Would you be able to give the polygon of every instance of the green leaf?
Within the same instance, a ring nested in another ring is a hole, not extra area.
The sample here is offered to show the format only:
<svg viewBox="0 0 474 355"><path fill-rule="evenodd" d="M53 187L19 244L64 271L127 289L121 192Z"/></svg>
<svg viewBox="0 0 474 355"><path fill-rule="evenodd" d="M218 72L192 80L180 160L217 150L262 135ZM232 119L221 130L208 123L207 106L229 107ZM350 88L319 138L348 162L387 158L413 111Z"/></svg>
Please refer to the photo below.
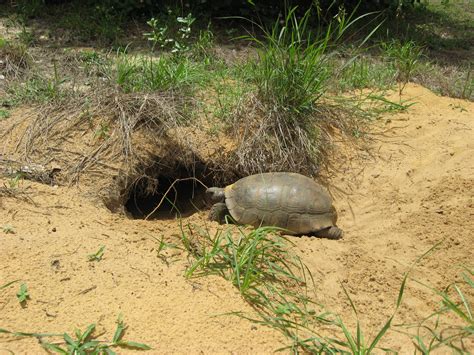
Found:
<svg viewBox="0 0 474 355"><path fill-rule="evenodd" d="M339 320L339 325L343 331L349 346L354 355L359 353L358 350L359 350L352 336L342 321L343 320Z"/></svg>
<svg viewBox="0 0 474 355"><path fill-rule="evenodd" d="M453 285L455 289L462 301L466 310L468 316L471 321L473 317L472 314L469 302L466 299L464 295L457 285Z"/></svg>
<svg viewBox="0 0 474 355"><path fill-rule="evenodd" d="M101 261L104 253L105 247L106 246L100 246L100 247L96 253L88 255L88 260L91 261Z"/></svg>
<svg viewBox="0 0 474 355"><path fill-rule="evenodd" d="M401 303L403 297L404 291L406 284L409 273L407 272L404 277L400 288L398 298L397 297L396 309L398 309Z"/></svg>
<svg viewBox="0 0 474 355"><path fill-rule="evenodd" d="M368 350L367 349L367 354L368 354L373 350L380 340L384 335L390 327L394 316L391 316L387 322L377 335L371 344Z"/></svg>
<svg viewBox="0 0 474 355"><path fill-rule="evenodd" d="M103 351L108 355L116 355L116 352L115 352L111 349L108 347L106 347L101 350Z"/></svg>
<svg viewBox="0 0 474 355"><path fill-rule="evenodd" d="M54 351L60 354L64 354L67 355L68 353L68 352L57 345L48 343L41 343L42 347L49 351Z"/></svg>
<svg viewBox="0 0 474 355"><path fill-rule="evenodd" d="M121 338L126 327L125 326L122 320L119 320L117 326L114 336L112 341L114 344L120 341Z"/></svg>
<svg viewBox="0 0 474 355"><path fill-rule="evenodd" d="M63 337L66 342L67 343L76 348L79 346L79 343L77 342L73 339L72 338L69 334L65 333L64 333Z"/></svg>
<svg viewBox="0 0 474 355"><path fill-rule="evenodd" d="M151 347L145 344L131 341L120 341L116 344L119 346L122 346L144 350L148 350L152 349Z"/></svg>
<svg viewBox="0 0 474 355"><path fill-rule="evenodd" d="M83 341L87 340L95 329L96 325L94 324L90 324L80 338L81 341Z"/></svg>
<svg viewBox="0 0 474 355"><path fill-rule="evenodd" d="M22 303L24 302L30 297L28 292L26 284L22 283L24 284L21 284L20 289L17 294L17 297L20 303Z"/></svg>
<svg viewBox="0 0 474 355"><path fill-rule="evenodd" d="M474 288L474 281L470 278L464 273L463 272L462 276L466 283L473 288Z"/></svg>
<svg viewBox="0 0 474 355"><path fill-rule="evenodd" d="M341 284L341 285L346 296L350 303L351 307L353 310L356 316L357 317L358 317L358 313L356 308L352 300L344 286L344 285Z"/></svg>
<svg viewBox="0 0 474 355"><path fill-rule="evenodd" d="M79 349L82 350L87 350L94 349L101 343L98 341L93 340L95 341L90 341L85 343L81 345Z"/></svg>

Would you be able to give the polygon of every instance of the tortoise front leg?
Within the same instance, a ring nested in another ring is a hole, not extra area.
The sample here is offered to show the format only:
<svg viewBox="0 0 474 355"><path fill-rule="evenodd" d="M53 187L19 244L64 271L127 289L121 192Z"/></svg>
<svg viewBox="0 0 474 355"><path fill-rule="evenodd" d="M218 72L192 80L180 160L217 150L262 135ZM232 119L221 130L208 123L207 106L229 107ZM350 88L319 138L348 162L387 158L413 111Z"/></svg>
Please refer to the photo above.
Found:
<svg viewBox="0 0 474 355"><path fill-rule="evenodd" d="M225 203L221 202L213 205L210 210L208 218L213 221L217 221L220 224L224 224L226 223L225 216L230 214L229 213L228 209Z"/></svg>

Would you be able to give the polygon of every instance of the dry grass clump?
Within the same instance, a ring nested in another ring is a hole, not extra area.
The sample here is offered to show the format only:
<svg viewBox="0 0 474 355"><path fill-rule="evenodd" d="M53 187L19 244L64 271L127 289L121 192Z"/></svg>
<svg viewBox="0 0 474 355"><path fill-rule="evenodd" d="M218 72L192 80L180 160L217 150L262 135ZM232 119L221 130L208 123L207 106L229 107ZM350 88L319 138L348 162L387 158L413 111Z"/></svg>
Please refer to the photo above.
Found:
<svg viewBox="0 0 474 355"><path fill-rule="evenodd" d="M245 104L240 106L242 110L235 115L230 130L237 143L235 151L230 155L224 158L221 164L237 175L246 175L268 171L293 171L312 176L317 175L322 166L328 163L326 158L334 143L336 131L350 139L354 138L352 132L359 130L362 131L366 123L357 116L362 112L352 106L349 100L343 105L337 105L326 100L313 112L296 116L287 112L271 111L254 95Z"/></svg>
<svg viewBox="0 0 474 355"><path fill-rule="evenodd" d="M27 48L25 45L10 42L0 37L0 72L4 73L5 77L15 78L19 77L23 73L24 73L29 66L30 58Z"/></svg>
<svg viewBox="0 0 474 355"><path fill-rule="evenodd" d="M83 172L93 172L97 175L117 174L119 170L127 174L133 172L134 168L147 156L157 154L168 143L175 145L186 146L187 142L185 137L170 137L168 132L185 121L186 114L181 109L192 104L187 98L176 96L166 92L156 93L127 94L104 87L96 91L93 97L84 95L70 98L66 101L57 101L42 105L40 110L32 112L21 119L28 124L18 139L14 148L14 154L19 155L19 160L32 161L47 167L53 162L61 167L63 177L70 183L77 181ZM2 136L6 135L17 126L13 125Z"/></svg>

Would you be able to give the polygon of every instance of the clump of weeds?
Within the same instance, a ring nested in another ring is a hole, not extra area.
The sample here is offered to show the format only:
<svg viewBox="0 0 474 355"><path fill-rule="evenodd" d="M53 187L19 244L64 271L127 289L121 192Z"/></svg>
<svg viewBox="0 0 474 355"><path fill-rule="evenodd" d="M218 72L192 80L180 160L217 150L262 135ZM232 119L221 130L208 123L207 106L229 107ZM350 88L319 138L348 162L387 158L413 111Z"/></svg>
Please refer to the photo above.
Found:
<svg viewBox="0 0 474 355"><path fill-rule="evenodd" d="M16 332L0 328L0 333L9 334L20 337L32 337L37 338L42 347L49 352L60 354L87 354L94 355L107 354L111 355L116 353L113 349L118 348L123 350L127 349L136 350L150 350L151 347L143 343L125 340L123 338L127 327L120 316L117 321L117 326L111 341L101 340L94 338L94 332L97 325L91 324L83 331L76 329L73 336L67 333L62 334L44 333L38 333ZM49 342L44 339L52 337L62 337L64 341L56 342Z"/></svg>

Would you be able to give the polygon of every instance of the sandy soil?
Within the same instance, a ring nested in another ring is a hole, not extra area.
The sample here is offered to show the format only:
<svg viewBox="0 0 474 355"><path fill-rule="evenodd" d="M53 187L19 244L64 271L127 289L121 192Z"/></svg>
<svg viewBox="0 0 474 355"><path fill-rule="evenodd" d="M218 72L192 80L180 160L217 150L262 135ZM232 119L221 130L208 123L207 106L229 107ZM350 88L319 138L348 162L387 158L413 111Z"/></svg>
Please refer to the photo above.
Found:
<svg viewBox="0 0 474 355"><path fill-rule="evenodd" d="M157 257L157 239L178 242L179 227L175 221L154 221L132 220L112 213L83 196L80 189L47 186L23 180L20 186L34 203L3 197L0 202L0 226L11 225L16 234L0 232L0 285L18 278L28 285L31 298L23 309L15 299L18 283L0 291L0 328L29 332L71 332L95 322L104 340L112 337L117 317L121 313L128 326L126 339L147 343L153 347L152 353L269 353L285 344L285 340L278 332L235 317L213 316L232 311L253 312L228 282L218 277L188 280L182 275L188 263L186 254L175 249L165 250L168 263ZM318 300L341 315L349 324L354 324L354 317L340 284L345 286L357 307L367 338L374 335L392 313L403 276L415 260L439 241L443 241L439 248L415 266L395 323L414 322L430 314L438 305L438 300L425 288L413 281L413 278L439 288L459 279L461 265L473 265L472 248L474 237L474 103L437 96L422 87L409 85L405 95L417 103L407 111L385 118L377 126L371 154L341 148L338 154L345 159L331 183L340 220L338 225L345 230L345 237L338 241L304 237L293 239L297 251L311 270L316 281ZM41 353L42 349L35 339L0 335L0 353ZM392 331L384 343L405 353L413 353L414 347L405 335ZM105 246L104 258L99 262L88 262L87 255L96 252L101 245ZM186 222L206 226L206 211L187 218Z"/></svg>

